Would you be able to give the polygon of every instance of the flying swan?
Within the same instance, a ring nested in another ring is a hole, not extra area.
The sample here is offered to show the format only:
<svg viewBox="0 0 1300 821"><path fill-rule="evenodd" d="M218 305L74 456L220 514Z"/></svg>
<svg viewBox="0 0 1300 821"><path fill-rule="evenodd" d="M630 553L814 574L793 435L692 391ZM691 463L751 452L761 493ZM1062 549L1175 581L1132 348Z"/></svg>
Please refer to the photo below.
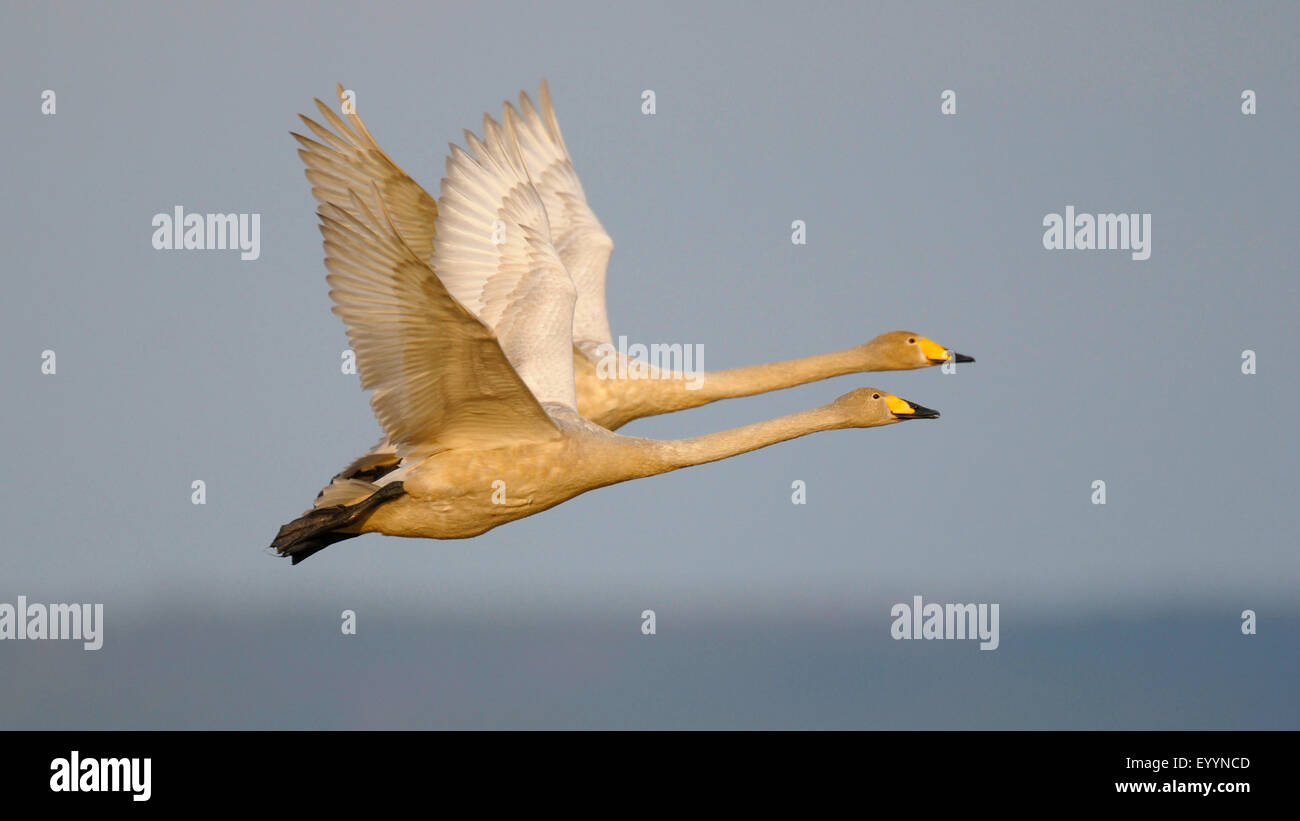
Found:
<svg viewBox="0 0 1300 821"><path fill-rule="evenodd" d="M333 310L344 322L373 411L400 461L395 469L334 479L319 495L310 511L281 528L271 546L295 563L334 543L369 531L405 537L466 538L554 506L591 489L722 459L819 431L882 426L909 419L935 418L940 414L874 388L856 389L825 406L722 432L681 440L660 441L616 434L579 414L575 383L574 335L582 292L576 283L595 270L569 248L568 260L553 238L572 228L571 216L558 216L558 230L548 218L546 179L536 188L525 161L532 131L508 105L501 125L485 114L482 140L466 130L467 151L451 145L434 228L421 244L411 245L413 212L389 204L420 202L423 193L392 177L379 182L357 169L338 169L344 176L311 180L330 194L318 209Z"/></svg>

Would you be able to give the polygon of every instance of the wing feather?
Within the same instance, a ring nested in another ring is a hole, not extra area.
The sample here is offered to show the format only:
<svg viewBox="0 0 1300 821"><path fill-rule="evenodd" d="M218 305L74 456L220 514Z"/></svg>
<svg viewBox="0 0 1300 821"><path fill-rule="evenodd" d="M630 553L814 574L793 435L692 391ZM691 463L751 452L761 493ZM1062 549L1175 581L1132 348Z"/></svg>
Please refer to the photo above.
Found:
<svg viewBox="0 0 1300 821"><path fill-rule="evenodd" d="M482 139L467 131L465 137L469 152L452 144L441 187L433 263L448 291L493 330L512 366L540 402L559 404L576 412L572 358L575 287L553 245L546 211L518 152L516 122L508 115L505 128L485 114Z"/></svg>
<svg viewBox="0 0 1300 821"><path fill-rule="evenodd" d="M381 204L379 210L371 209L355 191L342 203L324 202L318 210L335 313L344 321L355 354L363 388L374 390L370 403L381 426L402 457L461 447L485 448L526 441L543 441L560 436L558 428L510 364L494 334L448 292L431 267L405 243L391 218L383 211L383 195L372 185L368 199Z"/></svg>
<svg viewBox="0 0 1300 821"><path fill-rule="evenodd" d="M318 203L346 203L353 192L375 213L379 213L380 201L404 243L421 259L427 261L431 257L437 208L434 198L407 174L381 149L357 114L347 114L347 122L317 98L315 103L328 127L300 114L302 121L317 139L293 133L301 146L299 154L306 167L305 172ZM344 88L339 84L340 96Z"/></svg>
<svg viewBox="0 0 1300 821"><path fill-rule="evenodd" d="M552 103L547 82L542 80L539 91L540 111L524 91L519 93L518 126L518 143L528 172L544 204L548 216L552 243L573 279L577 292L574 319L574 341L580 345L591 342L599 344L611 341L606 305L606 273L614 245L590 206L563 139ZM511 113L515 108L507 101L504 108Z"/></svg>

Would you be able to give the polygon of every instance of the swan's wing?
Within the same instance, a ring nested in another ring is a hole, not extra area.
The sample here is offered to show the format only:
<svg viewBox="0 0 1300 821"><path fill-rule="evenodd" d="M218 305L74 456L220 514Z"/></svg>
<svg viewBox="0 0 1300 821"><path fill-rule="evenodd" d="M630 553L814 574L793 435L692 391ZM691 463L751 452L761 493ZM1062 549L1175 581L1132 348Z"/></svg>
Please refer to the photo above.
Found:
<svg viewBox="0 0 1300 821"><path fill-rule="evenodd" d="M518 152L515 117L508 111L505 129L485 114L483 141L468 131L464 132L470 153L452 144L439 199L433 265L448 291L494 332L512 366L541 403L555 403L576 411L573 371L573 315L576 293L571 279L551 242L547 213Z"/></svg>
<svg viewBox="0 0 1300 821"><path fill-rule="evenodd" d="M406 245L392 221L381 210L372 210L354 193L341 203L326 202L319 209L333 309L344 321L357 361L362 387L375 390L370 403L380 424L401 455L425 455L448 447L488 447L557 438L560 431L509 363L493 333L450 295L430 266ZM370 197L382 197L372 188Z"/></svg>
<svg viewBox="0 0 1300 821"><path fill-rule="evenodd" d="M306 167L306 174L318 203L346 204L353 192L376 214L386 211L403 242L422 260L430 260L437 209L433 197L411 178L379 147L357 114L348 114L346 122L318 98L315 102L330 129L301 114L301 120L321 142L299 134L292 134L303 147L298 152ZM376 190L382 205L374 200Z"/></svg>
<svg viewBox="0 0 1300 821"><path fill-rule="evenodd" d="M534 106L525 92L520 91L518 141L529 174L546 208L552 243L573 280L577 291L574 319L574 342L606 343L612 341L607 317L605 288L606 272L614 244L589 206L580 181L563 140L545 79L539 89L540 109ZM506 109L514 108L507 102Z"/></svg>

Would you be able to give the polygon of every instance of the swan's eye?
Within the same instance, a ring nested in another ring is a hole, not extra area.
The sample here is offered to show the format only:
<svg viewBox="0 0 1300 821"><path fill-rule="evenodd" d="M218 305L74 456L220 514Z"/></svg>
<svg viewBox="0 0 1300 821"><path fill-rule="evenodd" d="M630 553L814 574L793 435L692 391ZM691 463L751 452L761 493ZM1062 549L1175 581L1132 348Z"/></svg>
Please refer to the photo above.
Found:
<svg viewBox="0 0 1300 821"><path fill-rule="evenodd" d="M910 343L908 344L916 344L916 339L914 338L909 338L908 342Z"/></svg>
<svg viewBox="0 0 1300 821"><path fill-rule="evenodd" d="M876 393L871 397L874 399L879 399L880 397L881 396L877 393Z"/></svg>

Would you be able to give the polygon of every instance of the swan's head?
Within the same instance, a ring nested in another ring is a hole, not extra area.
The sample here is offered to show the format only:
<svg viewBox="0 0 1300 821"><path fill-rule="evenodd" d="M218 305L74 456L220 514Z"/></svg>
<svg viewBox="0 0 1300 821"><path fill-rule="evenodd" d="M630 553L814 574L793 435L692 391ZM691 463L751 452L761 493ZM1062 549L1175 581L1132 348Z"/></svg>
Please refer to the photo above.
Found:
<svg viewBox="0 0 1300 821"><path fill-rule="evenodd" d="M880 370L899 370L920 368L943 364L950 361L961 362L975 362L973 357L953 352L928 338L908 331L894 331L880 335L865 345Z"/></svg>
<svg viewBox="0 0 1300 821"><path fill-rule="evenodd" d="M842 396L833 403L834 407L846 414L853 427L870 427L890 424L911 419L931 419L939 417L939 412L910 402L880 389L872 388L860 388Z"/></svg>

